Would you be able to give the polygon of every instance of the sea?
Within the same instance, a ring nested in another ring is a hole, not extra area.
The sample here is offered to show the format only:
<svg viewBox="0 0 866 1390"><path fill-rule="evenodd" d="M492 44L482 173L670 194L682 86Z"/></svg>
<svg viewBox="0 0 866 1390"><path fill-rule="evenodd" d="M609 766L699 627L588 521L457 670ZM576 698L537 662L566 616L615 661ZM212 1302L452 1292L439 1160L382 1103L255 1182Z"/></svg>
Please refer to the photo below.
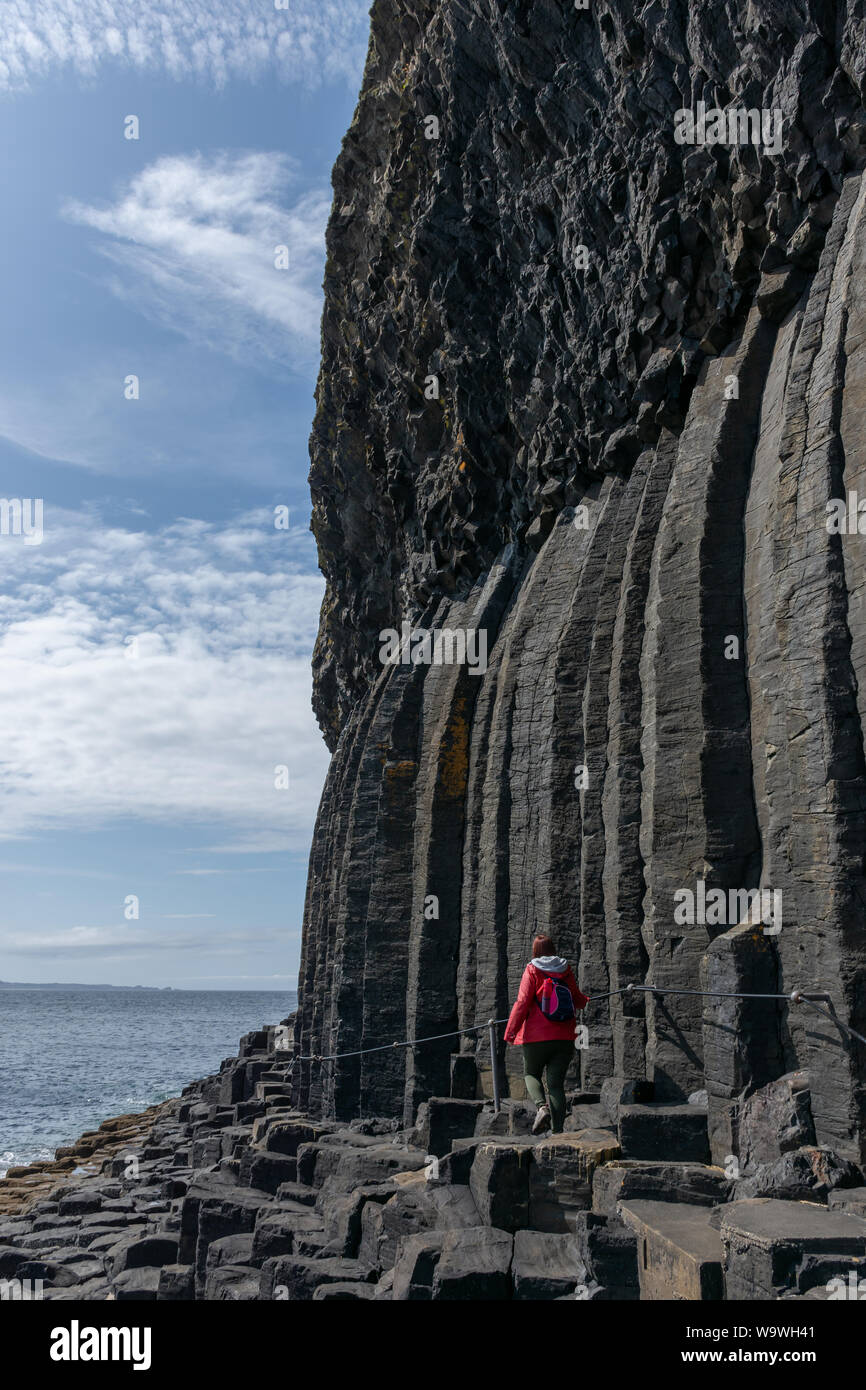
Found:
<svg viewBox="0 0 866 1390"><path fill-rule="evenodd" d="M236 1054L240 1036L254 1029L278 1022L295 1009L297 995L292 991L208 991L78 988L5 988L0 984L0 1177L10 1167L53 1157L56 1147L68 1144L109 1117L143 1110L153 1104L178 1095L187 1084L218 1070L221 1060Z"/></svg>

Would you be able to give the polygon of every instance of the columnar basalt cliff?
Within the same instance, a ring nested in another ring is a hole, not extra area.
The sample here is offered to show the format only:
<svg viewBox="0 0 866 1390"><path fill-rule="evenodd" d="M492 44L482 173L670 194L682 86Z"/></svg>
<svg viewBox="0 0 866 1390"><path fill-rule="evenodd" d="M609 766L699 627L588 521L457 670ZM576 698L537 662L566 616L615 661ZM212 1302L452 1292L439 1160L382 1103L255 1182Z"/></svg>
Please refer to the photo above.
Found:
<svg viewBox="0 0 866 1390"><path fill-rule="evenodd" d="M590 1006L580 1084L595 1092L608 1077L652 1080L657 1101L676 1102L706 1088L713 1158L737 1151L738 1107L746 1094L792 1072L808 1070L816 1140L856 1163L866 1157L864 1049L829 1018L794 1002L703 999L696 993L826 991L838 1020L866 1033L866 597L853 493L866 498L866 182L866 31L856 2L592 0L585 10L563 0L375 0L369 59L356 115L335 170L317 415L312 440L313 523L327 586L315 659L315 706L333 757L314 834L295 1040L302 1055L347 1052L458 1029L508 1012L536 929L550 931L591 997L645 983L696 994L623 994ZM489 1057L481 1034L295 1069L295 1103L330 1116L413 1115L429 1095L462 1094L475 1057L478 1093L489 1091ZM382 662L380 632L402 625L485 633L487 663ZM781 920L746 922L730 911L683 923L681 894L762 889L780 895ZM738 108L764 118L760 141L677 143L679 110L703 120ZM848 500L844 529L828 526L828 502Z"/></svg>

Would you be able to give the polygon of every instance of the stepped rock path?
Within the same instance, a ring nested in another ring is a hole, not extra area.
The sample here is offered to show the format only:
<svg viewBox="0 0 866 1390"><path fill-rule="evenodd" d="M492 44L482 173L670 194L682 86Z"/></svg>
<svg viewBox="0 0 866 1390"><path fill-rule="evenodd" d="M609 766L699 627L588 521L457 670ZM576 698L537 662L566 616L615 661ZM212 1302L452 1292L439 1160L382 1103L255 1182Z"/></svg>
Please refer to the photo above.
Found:
<svg viewBox="0 0 866 1390"><path fill-rule="evenodd" d="M567 1300L575 1301L832 1299L866 1275L866 1184L859 1169L815 1142L804 1074L794 1073L754 1093L743 1117L751 1154L742 1175L710 1163L707 1100L699 1094L683 1107L656 1100L647 1082L606 1083L601 1092L573 1092L564 1134L530 1136L534 1107L509 1098L498 1111L486 1100L430 1096L410 1129L381 1116L343 1124L298 1113L292 1098L291 1035L284 1024L247 1035L217 1074L187 1088L182 1097L142 1116L119 1149L101 1159L91 1147L90 1171L33 1193L22 1176L0 1182L0 1278L3 1297L52 1301Z"/></svg>

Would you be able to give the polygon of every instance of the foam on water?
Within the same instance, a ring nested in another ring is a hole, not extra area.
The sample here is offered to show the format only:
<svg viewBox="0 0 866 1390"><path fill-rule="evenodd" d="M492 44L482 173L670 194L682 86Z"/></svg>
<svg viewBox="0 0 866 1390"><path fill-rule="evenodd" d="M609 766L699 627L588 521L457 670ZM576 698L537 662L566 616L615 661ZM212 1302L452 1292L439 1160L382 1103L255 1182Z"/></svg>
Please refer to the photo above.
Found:
<svg viewBox="0 0 866 1390"><path fill-rule="evenodd" d="M68 1144L109 1117L137 1112L180 1093L185 1085L218 1070L221 1061L236 1052L240 1035L284 1017L295 1007L295 992L210 991L12 990L0 988L0 1177L9 1167L54 1157L56 1147Z"/></svg>

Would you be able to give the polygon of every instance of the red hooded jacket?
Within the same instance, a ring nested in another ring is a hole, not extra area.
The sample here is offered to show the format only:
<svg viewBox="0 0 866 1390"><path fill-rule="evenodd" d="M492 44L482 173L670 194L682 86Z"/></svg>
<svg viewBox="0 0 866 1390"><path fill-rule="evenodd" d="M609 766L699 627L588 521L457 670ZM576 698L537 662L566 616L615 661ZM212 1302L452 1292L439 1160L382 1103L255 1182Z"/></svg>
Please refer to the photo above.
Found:
<svg viewBox="0 0 866 1390"><path fill-rule="evenodd" d="M540 957L528 963L524 970L517 999L511 1012L505 1031L505 1041L517 1045L541 1041L562 1040L574 1040L577 1021L573 1018L557 1022L550 1020L542 1011L538 1002L538 994L546 977L565 982L570 991L577 1010L583 1009L590 1000L578 988L573 972L562 957Z"/></svg>

